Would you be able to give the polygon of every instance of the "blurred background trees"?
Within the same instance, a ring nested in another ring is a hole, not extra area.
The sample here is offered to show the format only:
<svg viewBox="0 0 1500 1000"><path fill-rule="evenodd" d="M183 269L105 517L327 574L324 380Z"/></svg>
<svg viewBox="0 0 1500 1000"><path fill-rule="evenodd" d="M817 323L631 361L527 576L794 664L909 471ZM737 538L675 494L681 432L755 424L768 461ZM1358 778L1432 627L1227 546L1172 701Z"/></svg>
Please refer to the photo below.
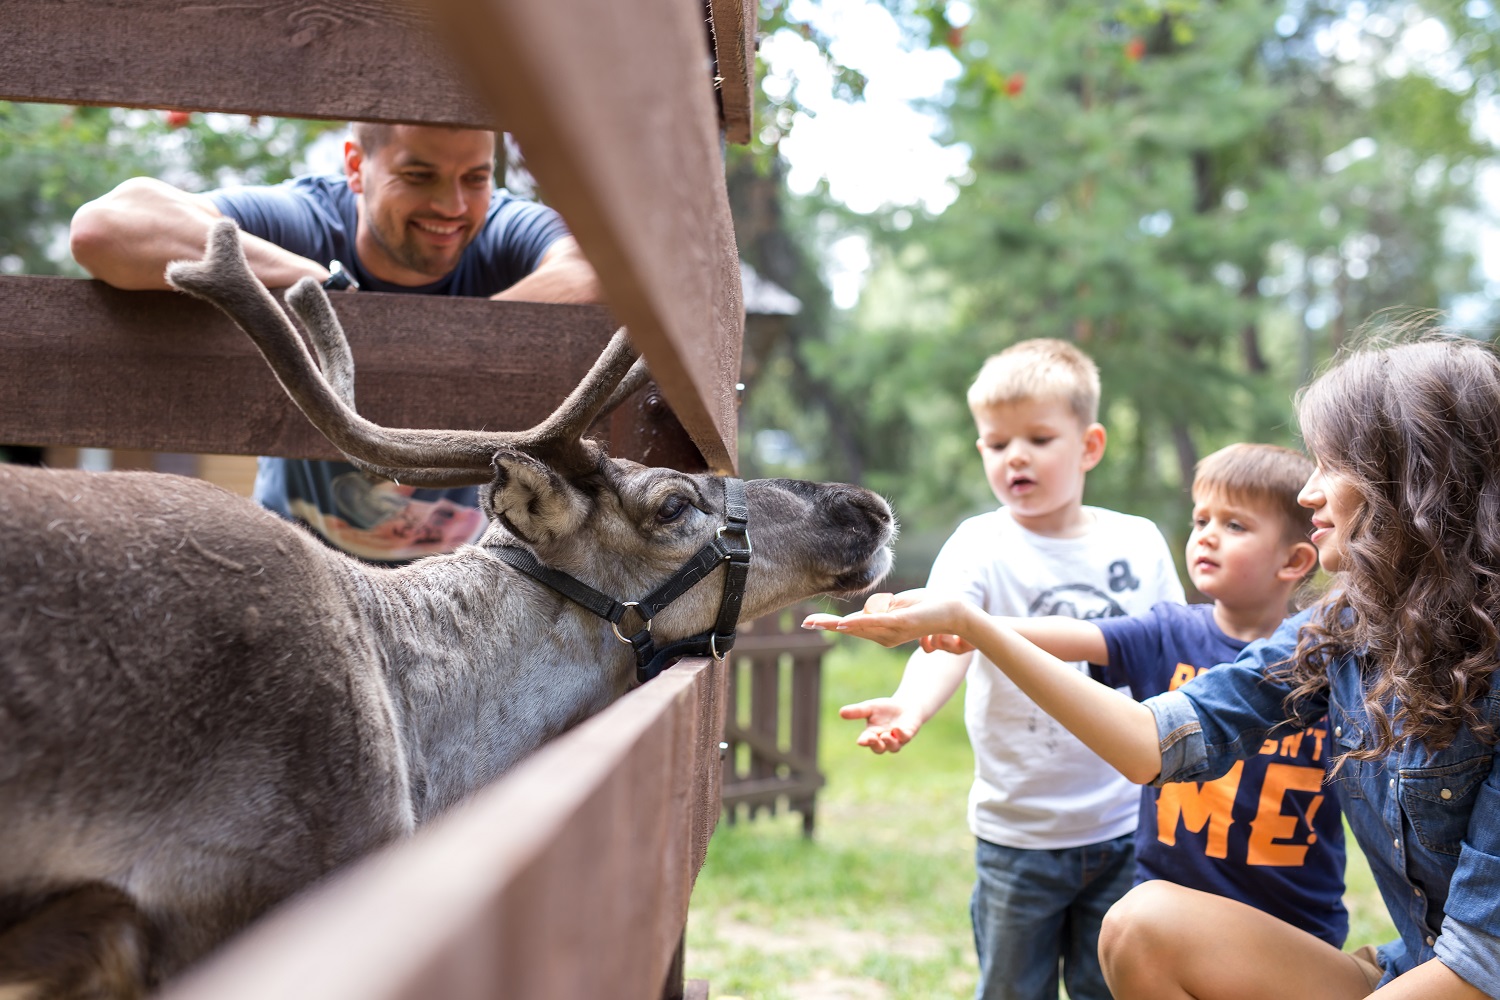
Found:
<svg viewBox="0 0 1500 1000"><path fill-rule="evenodd" d="M291 175L305 160L307 148L319 136L342 127L338 124L228 115L29 104L0 101L0 213L0 273L83 275L68 252L67 225L78 207L131 176L158 176L188 190L199 191L230 183L275 183Z"/></svg>
<svg viewBox="0 0 1500 1000"><path fill-rule="evenodd" d="M872 265L855 308L830 312L816 291L804 322L776 349L810 386L787 392L780 379L748 376L744 463L753 471L856 477L892 497L907 529L905 576L920 579L930 554L959 518L993 504L980 472L963 393L984 357L1022 338L1051 335L1076 341L1099 361L1110 453L1090 479L1088 501L1152 516L1180 541L1187 535L1187 484L1198 456L1235 439L1294 443L1292 392L1371 318L1441 310L1451 324L1487 335L1492 308L1475 253L1490 216L1478 183L1494 148L1483 126L1493 112L1496 13L1486 4L1140 1L1110 4L1029 0L886 4L915 44L946 47L960 68L941 107L944 141L966 145L970 161L955 202L938 215L899 205L861 217L828 203L827 191L796 197L782 187L781 221L799 274L836 237L859 233L871 246ZM775 162L775 129L744 159ZM787 102L767 101L762 120L788 124ZM882 156L882 136L871 135L863 156ZM775 179L775 165L754 175L761 185ZM813 4L788 8L811 18Z"/></svg>

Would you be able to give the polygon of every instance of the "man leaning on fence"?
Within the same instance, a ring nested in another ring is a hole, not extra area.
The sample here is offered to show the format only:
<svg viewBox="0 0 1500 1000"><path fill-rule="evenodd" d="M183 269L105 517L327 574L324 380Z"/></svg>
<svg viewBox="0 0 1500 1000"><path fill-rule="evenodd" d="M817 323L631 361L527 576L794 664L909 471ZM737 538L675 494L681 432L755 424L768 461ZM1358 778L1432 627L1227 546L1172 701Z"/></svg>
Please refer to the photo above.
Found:
<svg viewBox="0 0 1500 1000"><path fill-rule="evenodd" d="M163 271L170 260L200 258L213 221L227 215L239 224L250 269L270 288L285 287L308 275L331 289L493 298L524 301L588 303L602 299L598 279L556 211L496 188L496 137L493 132L430 126L354 123L344 146L342 174L299 176L277 186L228 188L196 195L151 178L133 178L79 209L72 222L71 245L76 260L95 277L121 289L167 289ZM261 457L254 489L255 500L284 517L306 524L329 545L373 562L395 564L476 541L486 528L475 488L421 489L371 479L347 463Z"/></svg>

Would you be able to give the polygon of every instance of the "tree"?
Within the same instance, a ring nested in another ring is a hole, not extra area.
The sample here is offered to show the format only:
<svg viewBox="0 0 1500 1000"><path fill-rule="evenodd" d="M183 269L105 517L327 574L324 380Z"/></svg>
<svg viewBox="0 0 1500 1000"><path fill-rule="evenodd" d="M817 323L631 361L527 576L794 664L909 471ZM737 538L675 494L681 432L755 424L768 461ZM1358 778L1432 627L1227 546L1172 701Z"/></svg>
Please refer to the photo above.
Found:
<svg viewBox="0 0 1500 1000"><path fill-rule="evenodd" d="M943 4L925 5L932 42L952 45L965 69L947 108L951 140L970 146L972 174L950 210L904 228L893 213L862 223L877 245L879 263L858 310L807 350L809 371L828 381L856 419L867 483L893 496L906 524L946 531L957 517L991 502L978 471L962 392L986 355L1027 336L1074 339L1100 362L1111 451L1090 481L1090 501L1147 514L1186 533L1185 488L1199 454L1235 439L1291 442L1291 392L1370 315L1384 309L1450 309L1480 288L1471 254L1448 239L1455 218L1477 211L1472 180L1492 149L1469 125L1478 99L1493 91L1492 17L1474 4L1432 12L1408 3L1133 2L1104 5L1076 0L979 0L967 25L949 25ZM1417 42L1423 34L1455 40L1438 55L1422 55Z"/></svg>
<svg viewBox="0 0 1500 1000"><path fill-rule="evenodd" d="M77 208L131 176L160 176L189 190L204 190L226 182L273 183L290 176L315 138L339 124L280 119L18 103L0 101L0 160L7 168L0 176L0 272L36 274L82 274L67 252L67 226Z"/></svg>

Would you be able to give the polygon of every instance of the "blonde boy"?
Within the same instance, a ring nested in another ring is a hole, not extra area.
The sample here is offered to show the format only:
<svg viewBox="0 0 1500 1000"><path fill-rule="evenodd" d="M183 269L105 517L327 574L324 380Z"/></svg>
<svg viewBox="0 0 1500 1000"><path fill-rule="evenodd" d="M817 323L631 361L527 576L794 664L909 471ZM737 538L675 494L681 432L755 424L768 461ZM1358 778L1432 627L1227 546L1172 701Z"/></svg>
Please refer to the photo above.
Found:
<svg viewBox="0 0 1500 1000"><path fill-rule="evenodd" d="M1193 526L1185 554L1190 578L1213 604L1159 605L1145 615L1086 622L1062 618L1007 619L1006 624L1056 657L1089 659L1099 680L1128 688L1138 700L1173 690L1216 665L1233 661L1248 642L1269 636L1286 616L1293 593L1316 566L1316 551L1309 541L1312 511L1299 505L1296 498L1314 467L1301 453L1269 445L1235 444L1205 457L1198 465L1193 486ZM1342 899L1345 856L1342 815L1334 787L1323 780L1330 755L1325 725L1270 740L1257 754L1217 781L1142 788L1137 843L1137 883L1158 879L1246 903L1342 948L1349 925ZM861 741L894 750L902 735L867 731ZM954 650L965 647L956 637L930 637L923 645Z"/></svg>
<svg viewBox="0 0 1500 1000"><path fill-rule="evenodd" d="M843 708L843 717L867 719L870 733L902 733L901 741L860 739L877 752L899 749L949 699L967 675L965 715L977 766L969 804L969 823L976 837L977 878L970 909L980 967L979 1000L1056 1000L1060 972L1072 1000L1109 1000L1096 953L1103 914L1131 885L1134 868L1132 839L1141 793L1032 703L983 656L973 652L914 652L895 695ZM1161 532L1145 519L1082 504L1085 476L1103 457L1107 432L1098 422L1099 378L1093 362L1068 342L1044 339L1022 342L987 360L968 395L987 481L1002 507L961 523L934 563L928 587L961 596L995 615L1062 615L1082 619L1102 619L1144 612L1160 601L1182 601L1182 590Z"/></svg>

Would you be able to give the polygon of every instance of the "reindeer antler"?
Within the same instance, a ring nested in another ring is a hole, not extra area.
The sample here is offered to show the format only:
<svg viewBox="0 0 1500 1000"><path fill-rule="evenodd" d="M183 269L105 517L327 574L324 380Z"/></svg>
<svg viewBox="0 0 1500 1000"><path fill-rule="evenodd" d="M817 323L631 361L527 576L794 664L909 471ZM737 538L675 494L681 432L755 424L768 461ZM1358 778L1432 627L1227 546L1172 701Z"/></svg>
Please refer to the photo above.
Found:
<svg viewBox="0 0 1500 1000"><path fill-rule="evenodd" d="M210 233L204 261L174 263L166 270L169 283L220 308L250 336L290 397L316 427L356 465L368 471L412 485L433 486L470 485L489 481L492 456L503 446L567 451L574 449L592 422L618 404L645 380L646 374L621 327L582 381L547 419L527 431L505 432L384 428L358 415L353 406L353 364L346 337L322 288L303 278L288 297L307 326L323 366L320 370L284 311L247 266L234 220L217 221Z"/></svg>

